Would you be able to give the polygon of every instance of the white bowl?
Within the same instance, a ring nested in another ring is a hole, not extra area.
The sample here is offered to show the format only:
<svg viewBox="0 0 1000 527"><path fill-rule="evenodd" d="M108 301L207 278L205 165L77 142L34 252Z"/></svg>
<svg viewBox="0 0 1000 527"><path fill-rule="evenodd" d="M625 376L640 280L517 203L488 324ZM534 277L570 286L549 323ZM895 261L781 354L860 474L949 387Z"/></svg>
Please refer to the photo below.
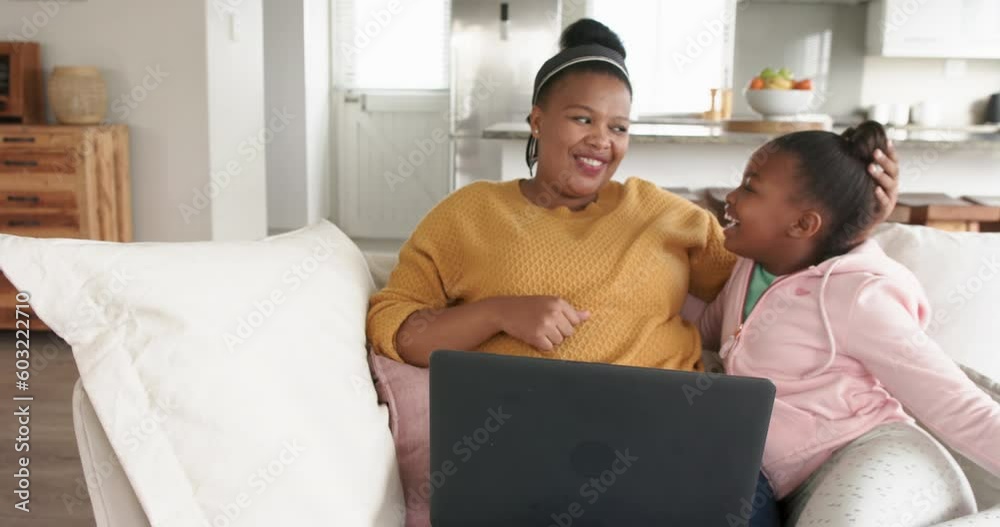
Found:
<svg viewBox="0 0 1000 527"><path fill-rule="evenodd" d="M804 112L808 110L813 100L813 90L802 90L792 89L788 90L774 89L748 89L744 92L747 102L752 109L766 118L773 117L793 116Z"/></svg>

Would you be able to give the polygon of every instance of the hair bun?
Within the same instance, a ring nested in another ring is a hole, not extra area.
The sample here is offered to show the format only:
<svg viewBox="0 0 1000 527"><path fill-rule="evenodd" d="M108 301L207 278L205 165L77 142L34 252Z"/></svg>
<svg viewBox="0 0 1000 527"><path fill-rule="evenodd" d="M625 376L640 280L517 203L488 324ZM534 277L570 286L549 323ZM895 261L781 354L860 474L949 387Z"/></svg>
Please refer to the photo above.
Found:
<svg viewBox="0 0 1000 527"><path fill-rule="evenodd" d="M874 154L875 150L880 149L884 152L887 148L888 141L886 132L883 126L879 123L875 121L865 121L856 127L852 127L845 130L841 135L847 142L849 146L849 153L867 163L871 162L874 158Z"/></svg>
<svg viewBox="0 0 1000 527"><path fill-rule="evenodd" d="M624 46L619 36L604 24L593 19L587 18L581 18L565 28L560 39L560 45L562 49L591 44L601 45L615 51L625 58L626 54Z"/></svg>

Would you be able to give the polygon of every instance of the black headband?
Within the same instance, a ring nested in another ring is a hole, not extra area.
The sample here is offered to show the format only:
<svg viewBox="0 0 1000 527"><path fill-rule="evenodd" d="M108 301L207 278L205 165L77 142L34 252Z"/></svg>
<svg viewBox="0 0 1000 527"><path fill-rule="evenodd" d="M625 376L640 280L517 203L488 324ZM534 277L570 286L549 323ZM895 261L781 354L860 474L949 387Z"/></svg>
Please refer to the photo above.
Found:
<svg viewBox="0 0 1000 527"><path fill-rule="evenodd" d="M619 68L631 88L624 57L614 50L598 44L588 44L564 49L545 62L539 70L535 78L532 104L536 104L540 90L554 76L566 68L579 63L588 62L604 62Z"/></svg>
<svg viewBox="0 0 1000 527"><path fill-rule="evenodd" d="M589 62L603 62L618 68L621 72L627 85L631 91L631 84L623 55L614 50L598 44L588 44L564 49L545 62L539 70L535 78L532 105L537 104L540 91L555 75L567 68L577 64ZM529 138L526 150L526 161L530 171L537 161L537 140L532 134ZM530 114L527 119L530 124Z"/></svg>

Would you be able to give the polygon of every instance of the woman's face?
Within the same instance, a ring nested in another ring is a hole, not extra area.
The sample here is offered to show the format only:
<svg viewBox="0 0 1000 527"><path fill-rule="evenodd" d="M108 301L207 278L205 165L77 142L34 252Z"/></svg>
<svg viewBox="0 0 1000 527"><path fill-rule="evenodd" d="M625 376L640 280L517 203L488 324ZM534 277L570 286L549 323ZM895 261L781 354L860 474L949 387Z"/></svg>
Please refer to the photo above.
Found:
<svg viewBox="0 0 1000 527"><path fill-rule="evenodd" d="M592 73L577 73L566 76L553 85L542 105L533 107L531 117L532 133L537 132L539 158L536 179L565 198L576 199L592 197L610 180L628 149L629 135L631 96L625 84L619 79L608 74Z"/></svg>

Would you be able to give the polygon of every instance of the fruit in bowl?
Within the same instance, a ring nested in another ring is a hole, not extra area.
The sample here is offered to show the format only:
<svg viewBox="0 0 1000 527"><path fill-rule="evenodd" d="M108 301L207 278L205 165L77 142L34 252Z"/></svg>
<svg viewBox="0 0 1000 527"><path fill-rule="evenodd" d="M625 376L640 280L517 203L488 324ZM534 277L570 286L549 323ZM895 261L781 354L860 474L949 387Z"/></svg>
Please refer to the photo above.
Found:
<svg viewBox="0 0 1000 527"><path fill-rule="evenodd" d="M804 79L796 80L789 69L783 67L776 71L771 68L766 68L757 76L752 79L750 84L749 89L775 89L786 90L790 89L805 90L812 90L812 84L811 79Z"/></svg>
<svg viewBox="0 0 1000 527"><path fill-rule="evenodd" d="M791 71L786 68L781 68L776 71L771 68L765 68L759 75L753 78L744 93L748 103L753 110L767 118L791 116L801 113L808 109L813 100L812 79L795 79Z"/></svg>

